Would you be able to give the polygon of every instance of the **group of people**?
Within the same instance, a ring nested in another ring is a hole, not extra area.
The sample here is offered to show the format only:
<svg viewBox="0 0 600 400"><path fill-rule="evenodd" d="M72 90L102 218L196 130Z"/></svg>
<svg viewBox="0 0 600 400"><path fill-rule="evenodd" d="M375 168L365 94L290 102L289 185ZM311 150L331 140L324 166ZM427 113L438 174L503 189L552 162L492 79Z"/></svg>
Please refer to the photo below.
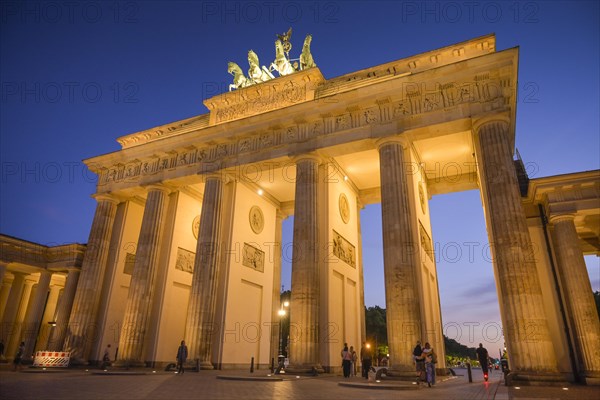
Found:
<svg viewBox="0 0 600 400"><path fill-rule="evenodd" d="M353 346L348 347L348 343L344 343L344 346L341 352L343 374L345 378L349 378L351 376L357 376L358 362L358 355ZM361 370L361 376L366 379L368 379L368 373L371 368L372 362L372 355L369 346L364 342L360 350Z"/></svg>
<svg viewBox="0 0 600 400"><path fill-rule="evenodd" d="M429 342L426 342L424 347L421 346L421 342L417 340L417 344L413 351L413 360L414 358L417 374L417 383L423 382L427 382L429 388L435 384L435 365L437 362L437 356Z"/></svg>

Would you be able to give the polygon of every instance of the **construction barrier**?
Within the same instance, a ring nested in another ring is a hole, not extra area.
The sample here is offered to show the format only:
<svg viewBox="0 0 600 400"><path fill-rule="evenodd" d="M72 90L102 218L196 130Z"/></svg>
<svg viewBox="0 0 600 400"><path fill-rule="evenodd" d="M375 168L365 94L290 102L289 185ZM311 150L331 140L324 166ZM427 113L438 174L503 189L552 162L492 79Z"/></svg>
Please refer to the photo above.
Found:
<svg viewBox="0 0 600 400"><path fill-rule="evenodd" d="M38 367L68 367L70 359L70 352L43 351L39 351L35 353L33 366Z"/></svg>

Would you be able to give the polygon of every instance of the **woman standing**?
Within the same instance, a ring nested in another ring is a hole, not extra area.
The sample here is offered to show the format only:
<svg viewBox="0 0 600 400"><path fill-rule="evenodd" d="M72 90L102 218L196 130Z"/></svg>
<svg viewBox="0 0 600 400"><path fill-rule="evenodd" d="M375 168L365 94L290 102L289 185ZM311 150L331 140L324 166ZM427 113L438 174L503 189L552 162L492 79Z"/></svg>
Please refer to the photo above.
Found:
<svg viewBox="0 0 600 400"><path fill-rule="evenodd" d="M350 371L352 360L352 354L349 352L347 344L345 342L342 352L341 351L342 361L343 373L345 378L349 378L350 376Z"/></svg>
<svg viewBox="0 0 600 400"><path fill-rule="evenodd" d="M435 360L436 356L433 349L427 341L423 350L422 357L425 363L426 379L429 387L435 384Z"/></svg>

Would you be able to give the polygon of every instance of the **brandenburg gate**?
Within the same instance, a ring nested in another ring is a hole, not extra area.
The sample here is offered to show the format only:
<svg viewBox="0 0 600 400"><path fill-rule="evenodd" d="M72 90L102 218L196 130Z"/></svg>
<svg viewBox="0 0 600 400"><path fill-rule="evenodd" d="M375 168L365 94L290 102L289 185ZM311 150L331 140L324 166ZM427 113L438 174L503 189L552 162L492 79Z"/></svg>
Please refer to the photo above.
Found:
<svg viewBox="0 0 600 400"><path fill-rule="evenodd" d="M261 68L257 54L250 51L247 77L237 63L228 63L234 81L229 91L203 101L210 112L118 138L121 150L86 160L87 166L99 176L95 197L97 206L68 322L63 323L64 341L54 343L55 348L71 351L72 363L99 360L106 343L118 344L117 366L165 365L173 361L179 340L187 341L191 359L201 369L247 367L252 356L259 368L266 368L278 354L282 240L282 220L294 215L293 243L283 250L292 257L290 368L297 371L338 371L343 342L359 347L365 338L363 266L360 209L369 204L381 202L390 375L414 376L412 349L417 340L428 341L438 350L439 369L444 367L442 322L428 201L433 195L479 189L490 242L504 332L513 379L523 381L596 381L600 376L600 329L582 253L599 253L598 234L589 223L598 220L599 171L532 180L522 193L514 159L519 48L496 51L494 34L325 80L310 51L311 38L308 34L298 60L290 58L290 31L275 42L275 62Z"/></svg>

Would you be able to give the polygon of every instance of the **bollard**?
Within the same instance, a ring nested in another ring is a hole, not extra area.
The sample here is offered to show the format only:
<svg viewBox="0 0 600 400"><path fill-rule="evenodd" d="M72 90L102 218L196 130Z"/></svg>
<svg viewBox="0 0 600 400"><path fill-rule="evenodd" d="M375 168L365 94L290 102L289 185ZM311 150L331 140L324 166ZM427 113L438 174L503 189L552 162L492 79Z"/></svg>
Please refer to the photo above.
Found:
<svg viewBox="0 0 600 400"><path fill-rule="evenodd" d="M252 357L251 360L250 369L250 373L253 373L254 371L254 357Z"/></svg>
<svg viewBox="0 0 600 400"><path fill-rule="evenodd" d="M274 358L272 358L271 361L271 374L273 374L275 369L274 366Z"/></svg>
<svg viewBox="0 0 600 400"><path fill-rule="evenodd" d="M466 363L467 367L468 379L469 383L471 383L473 382L472 377L471 365L470 362L468 362Z"/></svg>

